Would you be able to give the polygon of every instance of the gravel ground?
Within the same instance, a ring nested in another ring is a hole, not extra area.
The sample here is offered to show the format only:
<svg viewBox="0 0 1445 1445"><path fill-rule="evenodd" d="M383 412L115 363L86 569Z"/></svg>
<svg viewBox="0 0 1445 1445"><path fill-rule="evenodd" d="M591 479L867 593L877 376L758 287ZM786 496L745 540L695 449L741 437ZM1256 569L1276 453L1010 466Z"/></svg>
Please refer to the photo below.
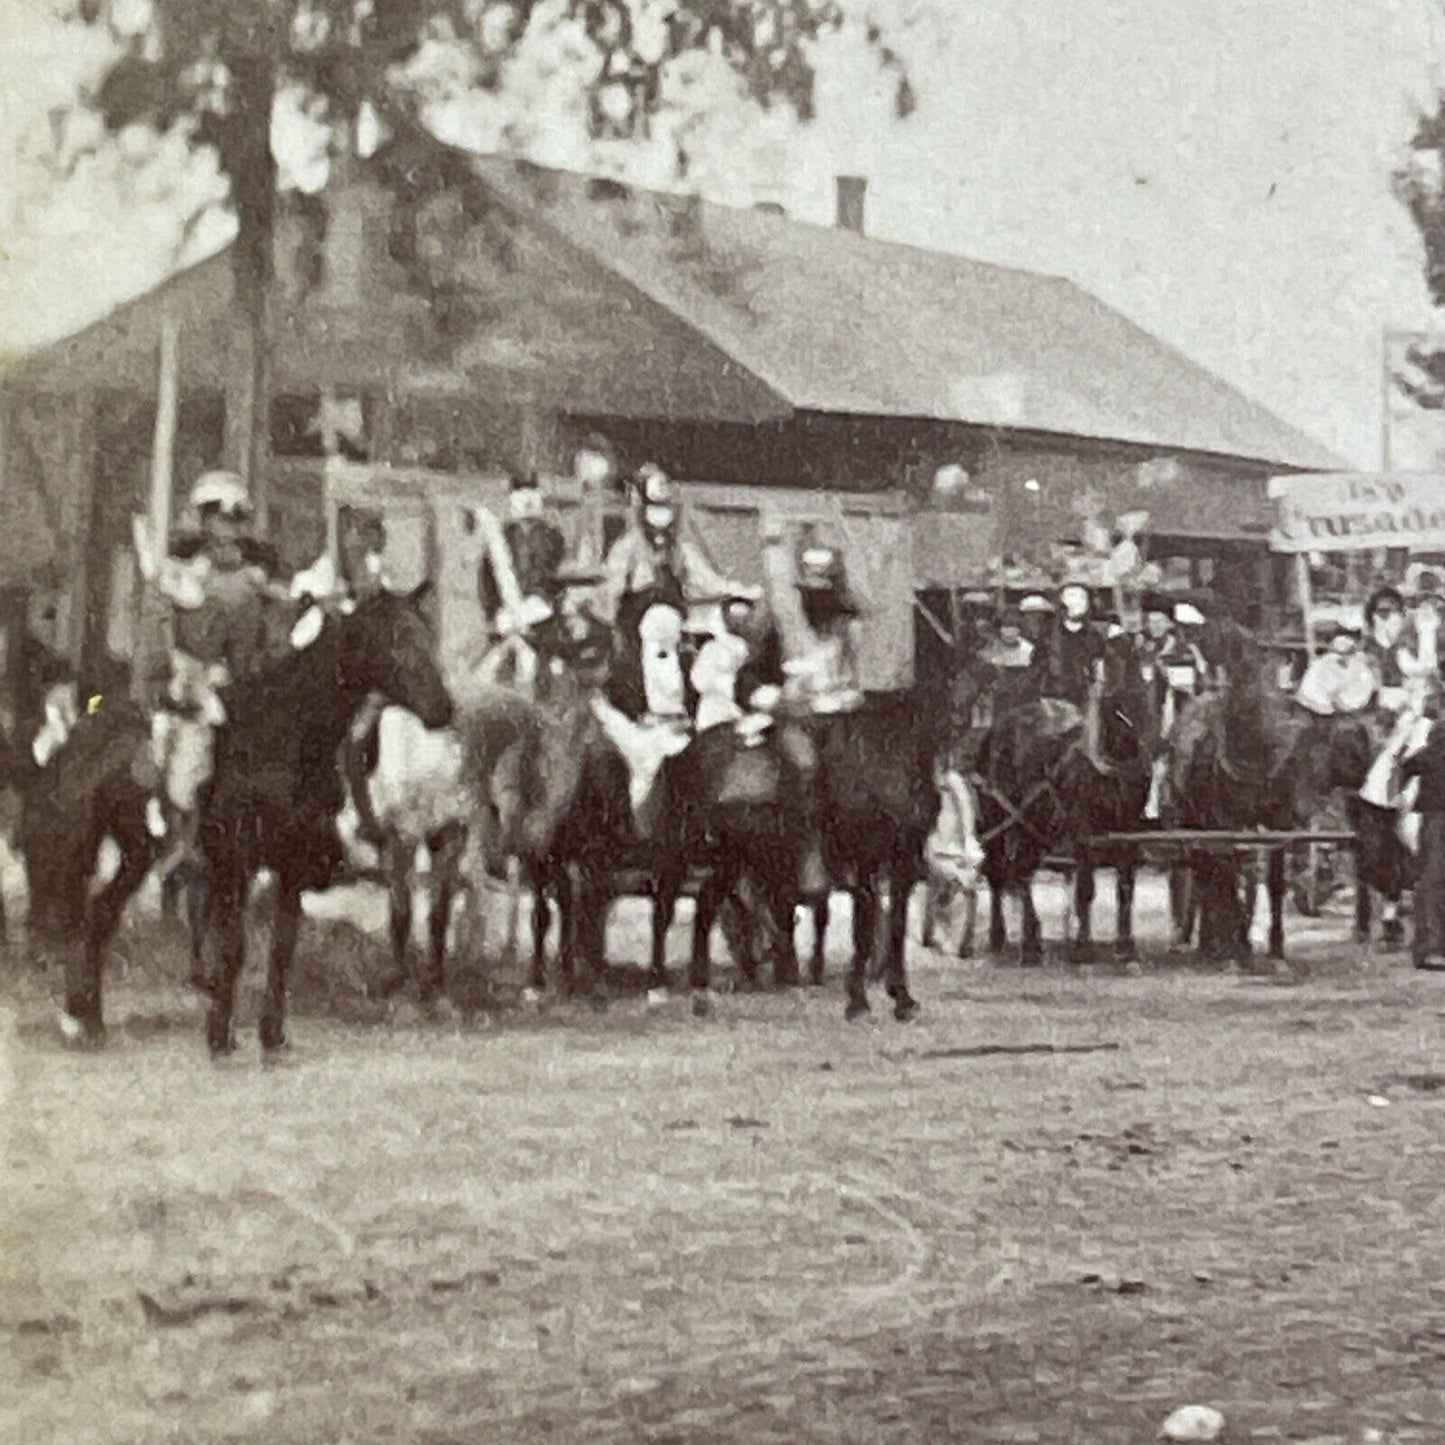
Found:
<svg viewBox="0 0 1445 1445"><path fill-rule="evenodd" d="M127 931L108 1005L115 1036L105 1052L77 1056L58 1043L48 982L15 957L5 971L3 1237L0 1241L0 1439L30 1442L611 1442L1146 1442L1178 1404L1213 1404L1228 1419L1224 1440L1445 1442L1445 1047L1445 980L1340 944L1348 925L1339 916L1292 929L1296 982L1207 974L1159 959L1139 977L1059 965L1028 972L913 953L919 1021L843 1023L841 988L718 996L711 1018L695 1018L685 994L653 1007L631 992L603 1015L560 1003L442 1026L364 1004L356 988L370 955L344 922L313 920L297 975L292 1057L262 1068L251 1029L236 1061L216 1067L204 1055L197 1004L176 985L183 953L144 919ZM614 931L617 956L641 958L642 917L629 906ZM1163 936L1156 879L1144 891L1144 936Z"/></svg>

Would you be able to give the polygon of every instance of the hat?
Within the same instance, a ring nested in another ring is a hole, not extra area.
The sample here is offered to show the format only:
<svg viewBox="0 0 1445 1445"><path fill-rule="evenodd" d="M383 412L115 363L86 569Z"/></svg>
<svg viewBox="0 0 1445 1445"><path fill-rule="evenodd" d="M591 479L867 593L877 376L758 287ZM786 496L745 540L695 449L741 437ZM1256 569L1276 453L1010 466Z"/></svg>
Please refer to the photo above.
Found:
<svg viewBox="0 0 1445 1445"><path fill-rule="evenodd" d="M816 543L801 548L797 557L796 584L802 590L830 590L842 585L844 569L841 555L835 547L827 544Z"/></svg>
<svg viewBox="0 0 1445 1445"><path fill-rule="evenodd" d="M513 493L540 489L540 480L536 472L514 473L509 476L509 491Z"/></svg>
<svg viewBox="0 0 1445 1445"><path fill-rule="evenodd" d="M1371 622L1381 609L1388 607L1404 612L1404 599L1400 591L1393 586L1387 585L1378 588L1371 594L1365 605L1364 616L1366 623Z"/></svg>
<svg viewBox="0 0 1445 1445"><path fill-rule="evenodd" d="M198 513L214 508L226 516L249 515L252 510L252 502L247 484L238 474L225 470L212 470L203 474L192 487L189 497L190 504Z"/></svg>
<svg viewBox="0 0 1445 1445"><path fill-rule="evenodd" d="M1435 565L1424 563L1413 563L1406 571L1403 590L1412 597L1435 596L1445 595L1445 574Z"/></svg>
<svg viewBox="0 0 1445 1445"><path fill-rule="evenodd" d="M1205 616L1193 602L1179 602L1173 609L1174 620L1181 625L1192 626L1202 626L1205 622Z"/></svg>
<svg viewBox="0 0 1445 1445"><path fill-rule="evenodd" d="M676 504L676 495L673 482L665 471L654 464L648 463L641 467L636 474L636 490L639 499L644 506L671 506Z"/></svg>
<svg viewBox="0 0 1445 1445"><path fill-rule="evenodd" d="M599 433L590 433L578 448L574 458L574 467L577 459L589 454L601 459L601 466L590 466L579 472L582 482L600 485L606 483L615 483L617 479L617 456L614 448L608 439Z"/></svg>
<svg viewBox="0 0 1445 1445"><path fill-rule="evenodd" d="M1024 597L1019 604L1018 611L1022 614L1037 614L1050 613L1054 610L1052 604L1042 594L1034 593Z"/></svg>

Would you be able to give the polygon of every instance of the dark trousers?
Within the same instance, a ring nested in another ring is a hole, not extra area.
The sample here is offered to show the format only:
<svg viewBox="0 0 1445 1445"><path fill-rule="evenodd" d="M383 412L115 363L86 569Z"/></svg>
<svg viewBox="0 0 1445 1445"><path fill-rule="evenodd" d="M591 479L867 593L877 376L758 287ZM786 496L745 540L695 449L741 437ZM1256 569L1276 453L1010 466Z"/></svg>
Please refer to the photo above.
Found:
<svg viewBox="0 0 1445 1445"><path fill-rule="evenodd" d="M1414 963L1421 964L1428 960L1445 961L1445 812L1422 813L1419 841L1418 875L1414 893Z"/></svg>

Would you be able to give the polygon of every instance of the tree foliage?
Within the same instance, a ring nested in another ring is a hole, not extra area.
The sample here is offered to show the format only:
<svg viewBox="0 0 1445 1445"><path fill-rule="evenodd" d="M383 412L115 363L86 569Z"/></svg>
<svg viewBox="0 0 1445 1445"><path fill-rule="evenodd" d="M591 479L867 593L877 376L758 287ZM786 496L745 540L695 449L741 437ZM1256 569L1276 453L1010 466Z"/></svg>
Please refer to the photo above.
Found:
<svg viewBox="0 0 1445 1445"><path fill-rule="evenodd" d="M509 63L534 26L569 21L591 48L586 121L594 136L642 135L661 102L667 68L699 53L719 58L734 71L758 106L788 105L805 121L813 114L812 44L844 23L837 0L78 0L77 22L110 31L117 55L88 99L113 133L139 124L164 132L180 126L196 146L212 147L229 186L238 229L235 258L240 292L254 298L269 279L278 202L278 167L272 144L272 118L279 96L296 95L344 148L367 112L395 142L378 156L374 172L403 199L467 180L441 150L425 160L424 98L411 70L428 51L447 47L458 57L467 85L505 95ZM882 65L897 77L897 108L905 115L914 103L902 65L873 24L868 35Z"/></svg>
<svg viewBox="0 0 1445 1445"><path fill-rule="evenodd" d="M1425 273L1431 299L1436 306L1445 306L1445 95L1441 95L1432 114L1421 116L1411 141L1409 158L1394 176L1396 194L1407 209L1419 233L1423 249ZM1409 346L1404 357L1405 366L1394 371L1392 379L1397 388L1414 403L1429 410L1445 410L1445 352L1416 343Z"/></svg>

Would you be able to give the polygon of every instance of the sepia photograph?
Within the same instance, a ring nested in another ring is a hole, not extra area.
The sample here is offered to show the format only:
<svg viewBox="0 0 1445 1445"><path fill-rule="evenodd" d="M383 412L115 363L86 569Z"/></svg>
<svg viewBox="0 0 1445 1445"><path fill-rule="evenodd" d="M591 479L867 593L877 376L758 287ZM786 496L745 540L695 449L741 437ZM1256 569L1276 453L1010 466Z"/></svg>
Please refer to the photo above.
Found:
<svg viewBox="0 0 1445 1445"><path fill-rule="evenodd" d="M28 1445L1132 1445L1445 1445L1445 14L1445 0L0 0L0 503L0 1440Z"/></svg>

